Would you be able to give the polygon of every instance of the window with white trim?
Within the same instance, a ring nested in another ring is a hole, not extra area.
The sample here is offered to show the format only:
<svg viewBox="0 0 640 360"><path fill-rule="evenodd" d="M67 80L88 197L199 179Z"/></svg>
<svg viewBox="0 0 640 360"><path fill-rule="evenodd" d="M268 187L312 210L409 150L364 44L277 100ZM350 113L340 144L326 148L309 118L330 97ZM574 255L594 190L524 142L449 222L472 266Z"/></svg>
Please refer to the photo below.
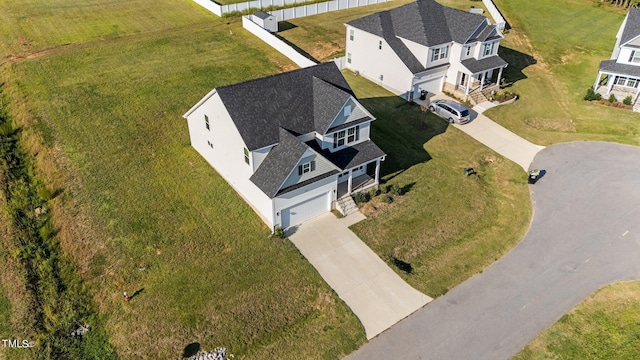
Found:
<svg viewBox="0 0 640 360"><path fill-rule="evenodd" d="M490 42L492 43L485 43L484 46L483 55L486 56L493 54L495 42Z"/></svg>
<svg viewBox="0 0 640 360"><path fill-rule="evenodd" d="M315 171L315 161L311 161L302 164L298 166L298 175L300 176L307 173L314 171Z"/></svg>
<svg viewBox="0 0 640 360"><path fill-rule="evenodd" d="M350 63L352 62L351 57L351 53L347 53L347 62Z"/></svg>
<svg viewBox="0 0 640 360"><path fill-rule="evenodd" d="M359 132L360 128L358 124L356 126L345 129L347 130L342 130L334 133L334 138L333 149L359 140Z"/></svg>
<svg viewBox="0 0 640 360"><path fill-rule="evenodd" d="M443 46L445 47L437 48L433 49L431 61L433 62L447 58L448 52L448 46Z"/></svg>
<svg viewBox="0 0 640 360"><path fill-rule="evenodd" d="M636 63L640 63L640 51L639 51L633 50L635 51L632 51L629 61L629 62Z"/></svg>
<svg viewBox="0 0 640 360"><path fill-rule="evenodd" d="M382 40L380 40L378 46L379 50L383 49L382 48Z"/></svg>
<svg viewBox="0 0 640 360"><path fill-rule="evenodd" d="M354 39L354 30L352 29L350 29L350 34L349 36L351 41L355 40Z"/></svg>
<svg viewBox="0 0 640 360"><path fill-rule="evenodd" d="M248 166L250 164L249 153L248 149L245 146L244 151L244 156L245 162Z"/></svg>
<svg viewBox="0 0 640 360"><path fill-rule="evenodd" d="M639 82L639 80L634 78L629 78L626 85L629 87L636 88L638 88Z"/></svg>
<svg viewBox="0 0 640 360"><path fill-rule="evenodd" d="M470 56L471 52L471 46L465 46L465 56L468 57Z"/></svg>
<svg viewBox="0 0 640 360"><path fill-rule="evenodd" d="M345 116L346 117L350 115L352 111L352 109L351 105L346 105L343 110L343 116Z"/></svg>
<svg viewBox="0 0 640 360"><path fill-rule="evenodd" d="M627 81L627 79L626 77L622 77L618 76L617 78L616 76L616 80L615 84L618 85L625 86Z"/></svg>
<svg viewBox="0 0 640 360"><path fill-rule="evenodd" d="M210 126L209 117L206 115L204 115L205 121L205 125L206 129L210 131Z"/></svg>

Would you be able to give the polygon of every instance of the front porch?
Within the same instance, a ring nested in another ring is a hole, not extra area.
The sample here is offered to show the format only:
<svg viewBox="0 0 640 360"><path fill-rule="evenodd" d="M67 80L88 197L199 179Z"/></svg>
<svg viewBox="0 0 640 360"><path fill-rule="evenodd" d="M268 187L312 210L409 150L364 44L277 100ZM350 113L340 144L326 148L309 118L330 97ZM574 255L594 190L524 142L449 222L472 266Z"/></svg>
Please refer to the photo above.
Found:
<svg viewBox="0 0 640 360"><path fill-rule="evenodd" d="M496 55L479 60L472 58L464 60L460 63L464 66L464 70L458 71L454 84L448 84L451 92L464 101L469 101L474 105L488 100L484 93L499 89L499 85L502 79L503 71L507 64L503 59Z"/></svg>
<svg viewBox="0 0 640 360"><path fill-rule="evenodd" d="M617 101L621 102L626 98L631 96L631 103L633 107L633 111L640 111L640 104L637 103L640 96L640 66L635 66L624 64L619 64L612 60L601 62L599 71L593 88L595 92L601 95L603 99L608 99L612 93L615 96Z"/></svg>
<svg viewBox="0 0 640 360"><path fill-rule="evenodd" d="M352 188L349 192L348 182L343 182L338 184L337 193L338 198L355 193L368 190L378 185L378 182L373 178L366 174L352 178L351 184L352 182Z"/></svg>

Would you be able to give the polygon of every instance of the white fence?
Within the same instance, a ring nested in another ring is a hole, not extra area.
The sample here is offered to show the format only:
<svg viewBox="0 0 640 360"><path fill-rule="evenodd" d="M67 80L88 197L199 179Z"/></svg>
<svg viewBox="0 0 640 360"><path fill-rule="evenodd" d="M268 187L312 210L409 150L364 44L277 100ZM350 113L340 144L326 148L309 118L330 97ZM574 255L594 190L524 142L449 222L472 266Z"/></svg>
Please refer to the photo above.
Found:
<svg viewBox="0 0 640 360"><path fill-rule="evenodd" d="M273 34L256 24L247 16L243 16L242 21L243 27L259 38L290 59L302 68L312 66L317 64L316 62L302 55L295 49L283 41Z"/></svg>
<svg viewBox="0 0 640 360"><path fill-rule="evenodd" d="M278 22L280 21L323 13L333 11L375 4L390 1L392 0L334 0L321 3L317 3L304 6L300 6L286 9L272 11L268 12L276 16ZM235 11L243 11L252 8L266 8L270 6L282 6L305 2L309 0L258 0L241 3L225 5L221 5L211 0L193 0L197 3L218 16Z"/></svg>
<svg viewBox="0 0 640 360"><path fill-rule="evenodd" d="M496 23L496 25L501 31L504 30L504 29L506 25L506 21L495 4L494 4L492 0L482 0L483 3L492 17Z"/></svg>

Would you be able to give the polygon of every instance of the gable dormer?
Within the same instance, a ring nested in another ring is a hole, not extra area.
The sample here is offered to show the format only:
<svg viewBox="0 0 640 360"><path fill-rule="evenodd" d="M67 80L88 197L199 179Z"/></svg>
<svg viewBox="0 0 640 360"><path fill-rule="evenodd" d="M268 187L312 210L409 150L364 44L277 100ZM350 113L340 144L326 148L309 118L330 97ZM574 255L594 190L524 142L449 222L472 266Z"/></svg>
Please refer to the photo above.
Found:
<svg viewBox="0 0 640 360"><path fill-rule="evenodd" d="M322 149L328 149L333 152L369 139L369 123L375 119L355 98L350 97L336 114L324 133L318 133L316 139Z"/></svg>

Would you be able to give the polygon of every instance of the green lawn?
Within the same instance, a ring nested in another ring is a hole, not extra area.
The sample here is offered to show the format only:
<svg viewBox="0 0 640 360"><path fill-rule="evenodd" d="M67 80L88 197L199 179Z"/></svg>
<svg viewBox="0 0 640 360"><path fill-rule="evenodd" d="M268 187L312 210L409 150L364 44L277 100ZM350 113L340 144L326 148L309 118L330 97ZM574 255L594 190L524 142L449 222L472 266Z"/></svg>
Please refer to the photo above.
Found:
<svg viewBox="0 0 640 360"><path fill-rule="evenodd" d="M515 81L511 89L522 96L514 105L490 109L486 115L513 131L532 141L543 145L574 140L592 140L609 141L640 145L640 114L588 103L582 100L587 88L592 87L598 72L598 65L601 60L609 59L615 42L615 35L624 17L624 13L587 0L565 0L561 2L553 0L530 1L518 0L497 0L497 4L513 27L501 43L501 54L510 64L506 73L508 81Z"/></svg>
<svg viewBox="0 0 640 360"><path fill-rule="evenodd" d="M346 70L345 75L363 104L378 119L373 122L372 139L389 155L381 167L383 183L407 188L409 192L388 205L377 199L362 208L370 218L351 227L374 251L393 266L392 257L411 265L413 271L408 274L396 268L401 276L414 287L433 297L443 294L501 257L518 243L526 231L532 214L526 178L519 166L503 158L434 115L425 115L417 105L408 103L361 77L355 77ZM479 176L464 177L463 170L467 166L477 170Z"/></svg>
<svg viewBox="0 0 640 360"><path fill-rule="evenodd" d="M213 87L275 73L293 65L243 29L238 21L217 18L190 1L116 2L79 7L74 1L32 2L21 8L9 1L0 0L3 28L12 30L1 37L2 48L13 53L21 38L31 38L35 51L68 42L72 44L1 68L1 77L23 131L24 144L35 154L40 171L58 194L52 205L62 248L75 258L104 318L110 339L122 358L178 358L188 344L198 342L204 351L225 345L234 355L251 358L334 358L352 351L366 340L361 324L290 242L268 239L270 231L247 205L189 145L186 121L180 116ZM137 293L129 303L122 301L122 292ZM16 28L12 26L28 16L29 21ZM118 23L121 32L109 32ZM56 13L69 14L54 21ZM83 16L73 13L78 8L85 12Z"/></svg>
<svg viewBox="0 0 640 360"><path fill-rule="evenodd" d="M601 289L585 300L564 316L555 324L546 330L519 353L514 359L519 360L560 359L638 359L640 353L640 282L634 281L614 284Z"/></svg>

